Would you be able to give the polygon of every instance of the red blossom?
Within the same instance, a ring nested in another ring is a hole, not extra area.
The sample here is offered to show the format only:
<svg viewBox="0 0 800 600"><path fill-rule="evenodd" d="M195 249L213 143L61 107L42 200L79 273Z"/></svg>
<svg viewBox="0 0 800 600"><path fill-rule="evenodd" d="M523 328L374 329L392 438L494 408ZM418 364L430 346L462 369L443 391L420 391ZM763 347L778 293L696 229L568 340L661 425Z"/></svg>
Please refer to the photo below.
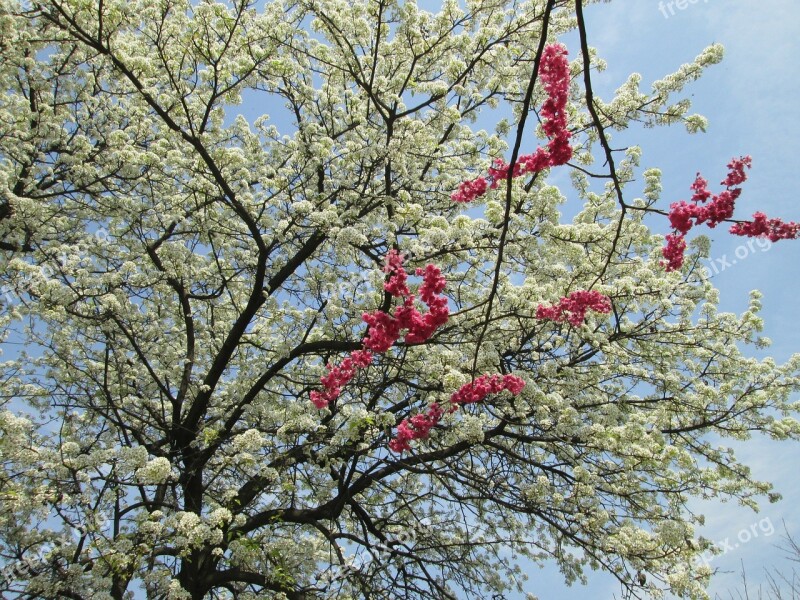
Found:
<svg viewBox="0 0 800 600"><path fill-rule="evenodd" d="M728 165L728 174L720 183L727 188L718 195L713 194L707 189L708 182L698 173L691 187L693 191L692 204L682 201L670 204L669 221L675 232L666 236L666 246L662 249L662 254L666 260L662 262L668 272L682 267L686 245L685 236L693 226L705 223L711 228L725 221L730 220L733 215L736 201L742 192L738 186L747 180L746 169L751 167L752 157L746 156L738 159L732 159ZM765 237L774 242L783 239L797 239L800 235L800 224L793 222L785 222L777 218L768 219L764 213L755 212L751 221L745 221L732 225L729 230L734 235L753 237Z"/></svg>
<svg viewBox="0 0 800 600"><path fill-rule="evenodd" d="M711 192L707 189L708 181L701 176L700 173L697 173L695 181L690 187L693 191L692 201L697 202L705 203L712 195Z"/></svg>
<svg viewBox="0 0 800 600"><path fill-rule="evenodd" d="M464 203L470 202L483 195L489 189L496 189L500 182L509 178L542 171L548 168L565 164L572 156L572 148L569 142L571 135L567 128L567 116L566 109L569 93L570 74L566 48L560 44L551 44L545 47L538 72L548 97L541 107L542 127L549 140L546 148L539 147L534 153L520 156L512 168L498 157L488 169L488 178L480 177L460 184L458 190L451 195L452 201Z"/></svg>
<svg viewBox="0 0 800 600"><path fill-rule="evenodd" d="M406 331L405 342L409 344L418 344L427 341L437 328L445 324L449 317L449 310L446 297L441 294L447 282L437 266L430 264L423 269L417 269L416 274L424 278L419 290L421 300L428 306L428 313L422 314L414 305L414 296L409 293L405 295L403 304L395 308L391 315L379 310L363 314L362 319L370 326L368 334L363 341L365 347L380 353L385 352L400 339L402 330Z"/></svg>
<svg viewBox="0 0 800 600"><path fill-rule="evenodd" d="M579 327L584 322L588 309L601 313L609 313L611 309L611 302L608 297L594 290L578 290L570 293L567 297L561 298L558 304L553 306L538 305L535 318L550 320L557 322L568 322L575 327Z"/></svg>
<svg viewBox="0 0 800 600"><path fill-rule="evenodd" d="M729 188L735 186L737 186L746 181L747 177L744 168L751 168L752 163L752 159L750 156L746 156L739 159L734 159L728 164L729 172L726 178L720 184Z"/></svg>
<svg viewBox="0 0 800 600"><path fill-rule="evenodd" d="M470 383L464 385L451 395L449 412L454 412L460 405L476 403L484 400L487 395L496 394L506 390L515 395L519 394L525 385L524 381L517 376L509 374L503 375L494 374L480 376ZM410 442L416 439L423 439L428 437L431 429L437 425L445 413L444 409L437 403L432 403L425 412L412 417L403 419L397 428L397 435L389 442L389 448L395 452L402 452L411 449Z"/></svg>
<svg viewBox="0 0 800 600"><path fill-rule="evenodd" d="M729 230L732 234L750 237L765 237L775 242L781 239L797 239L800 235L800 224L793 222L785 222L777 218L767 219L766 215L760 212L756 212L753 216L753 220L735 224Z"/></svg>
<svg viewBox="0 0 800 600"><path fill-rule="evenodd" d="M691 219L695 217L697 207L689 204L684 201L681 201L670 205L670 209L669 218L671 226L676 230L682 234L686 233L691 229L692 225Z"/></svg>
<svg viewBox="0 0 800 600"><path fill-rule="evenodd" d="M451 395L450 402L453 407L466 404L470 404L482 401L487 395L500 393L504 390L508 390L515 395L519 394L525 384L523 380L517 376L508 374L501 376L497 374L491 375L482 375L470 383L464 385Z"/></svg>
<svg viewBox="0 0 800 600"><path fill-rule="evenodd" d="M389 448L395 452L402 452L410 449L410 441L417 439L423 439L428 437L430 431L441 419L444 413L442 407L437 403L432 403L425 412L403 420L397 427L397 434L389 443Z"/></svg>
<svg viewBox="0 0 800 600"><path fill-rule="evenodd" d="M428 312L422 314L414 305L414 296L410 292L407 285L408 274L403 266L404 258L400 253L393 249L387 253L384 270L389 276L383 288L393 297L403 297L404 301L390 314L380 310L364 313L361 318L368 326L368 331L362 342L364 350L354 351L338 365L327 364L328 373L319 379L325 389L312 391L310 395L312 403L318 408L325 408L341 394L341 389L352 380L358 369L366 368L372 361L374 353L385 353L394 345L406 330L405 343L418 344L427 341L437 328L445 324L449 317L448 299L441 294L445 287L446 281L439 268L431 264L416 270L416 274L424 279L419 289L421 301L428 306Z"/></svg>
<svg viewBox="0 0 800 600"><path fill-rule="evenodd" d="M321 409L327 407L329 403L337 398L341 394L341 389L351 381L355 375L357 370L365 368L371 364L373 356L369 351L363 350L358 350L351 353L341 364L337 365L330 364L327 366L328 370L328 374L319 378L325 389L322 392L315 390L311 392L311 400L316 407Z"/></svg>
<svg viewBox="0 0 800 600"><path fill-rule="evenodd" d="M465 181L460 184L458 190L451 195L451 199L456 202L469 202L484 194L488 188L488 181L483 177L479 177L470 181Z"/></svg>
<svg viewBox="0 0 800 600"><path fill-rule="evenodd" d="M666 271L673 271L679 269L683 264L684 254L686 247L685 236L681 234L669 234L666 236L667 244L662 250L662 254L666 261L662 263L665 265Z"/></svg>
<svg viewBox="0 0 800 600"><path fill-rule="evenodd" d="M362 314L362 319L368 326L368 334L362 340L364 347L378 353L384 353L396 342L400 335L400 323L390 315L380 310L376 310L371 312Z"/></svg>
<svg viewBox="0 0 800 600"><path fill-rule="evenodd" d="M386 264L384 268L384 272L391 275L384 285L384 289L390 294L395 297L406 296L410 294L406 283L407 279L407 274L403 266L403 257L397 250L392 249L387 253L386 260Z"/></svg>
<svg viewBox="0 0 800 600"><path fill-rule="evenodd" d="M662 262L668 272L678 269L683 265L683 255L686 247L685 236L693 226L705 223L710 228L714 228L720 223L730 219L733 215L736 201L741 193L741 188L736 187L748 179L744 168L751 168L752 157L746 156L731 161L728 165L729 172L721 184L727 187L717 196L708 191L708 181L698 174L690 187L693 191L692 204L682 201L670 204L669 221L675 232L666 237L667 245L662 249L662 254L666 260Z"/></svg>

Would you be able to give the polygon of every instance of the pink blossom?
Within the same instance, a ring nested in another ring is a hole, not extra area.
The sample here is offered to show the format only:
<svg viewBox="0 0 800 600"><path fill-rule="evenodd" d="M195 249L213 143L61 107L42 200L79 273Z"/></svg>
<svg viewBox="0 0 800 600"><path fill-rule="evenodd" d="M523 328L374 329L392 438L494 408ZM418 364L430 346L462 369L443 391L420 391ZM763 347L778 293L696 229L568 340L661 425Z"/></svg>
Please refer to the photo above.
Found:
<svg viewBox="0 0 800 600"><path fill-rule="evenodd" d="M686 247L685 236L681 234L669 234L666 236L667 244L662 250L662 255L667 260L661 264L665 265L666 271L673 271L679 269L683 264L684 254Z"/></svg>
<svg viewBox="0 0 800 600"><path fill-rule="evenodd" d="M442 293L447 283L439 268L431 264L416 270L416 274L423 278L419 291L421 300L429 309L424 315L414 305L415 296L411 294L407 284L408 274L403 266L404 258L400 253L393 249L387 253L384 270L389 276L384 288L391 296L403 298L403 303L395 308L392 314L379 310L364 313L361 318L368 326L368 331L362 342L364 350L355 351L339 365L327 365L328 373L319 379L324 387L323 391L313 390L310 394L312 403L318 408L325 408L341 394L341 389L352 380L358 369L366 368L373 360L373 353L385 353L394 345L405 331L405 343L418 344L427 341L439 327L445 324L449 317L448 300Z"/></svg>
<svg viewBox="0 0 800 600"><path fill-rule="evenodd" d="M670 204L669 221L675 233L666 236L667 244L661 251L666 261L662 262L668 272L678 269L683 265L683 255L686 247L685 236L693 226L705 223L710 228L714 228L720 223L730 219L733 215L736 201L741 193L741 188L735 187L747 180L745 168L750 168L752 161L750 156L737 158L728 163L728 174L721 184L727 187L717 196L708 191L708 181L698 174L690 187L693 191L692 204L682 201Z"/></svg>
<svg viewBox="0 0 800 600"><path fill-rule="evenodd" d="M549 167L559 166L567 163L572 158L573 152L572 148L568 141L571 135L566 129L557 136L552 139L548 145L549 157ZM537 166L536 171L543 170L543 168Z"/></svg>
<svg viewBox="0 0 800 600"><path fill-rule="evenodd" d="M472 382L464 385L451 395L450 402L452 406L456 406L475 403L482 401L487 395L500 393L504 390L508 390L515 395L519 394L523 388L525 384L523 380L517 376L508 374L501 376L497 374L491 375L481 375Z"/></svg>
<svg viewBox="0 0 800 600"><path fill-rule="evenodd" d="M473 180L462 182L459 186L458 190L451 195L451 199L456 202L467 203L484 194L488 188L488 181L483 177L479 177Z"/></svg>
<svg viewBox="0 0 800 600"><path fill-rule="evenodd" d="M682 234L687 233L693 226L691 220L696 217L696 206L688 204L684 200L670 205L669 219L672 227Z"/></svg>
<svg viewBox="0 0 800 600"><path fill-rule="evenodd" d="M729 172L726 178L720 184L729 188L735 186L737 186L746 181L747 177L744 168L751 168L752 163L752 159L749 155L738 159L733 159L728 165Z"/></svg>
<svg viewBox="0 0 800 600"><path fill-rule="evenodd" d="M534 173L539 172L551 166L551 154L546 150L542 148L538 148L533 154L524 155L520 156L517 163L520 167L521 172L526 173Z"/></svg>
<svg viewBox="0 0 800 600"><path fill-rule="evenodd" d="M668 272L678 269L683 265L683 257L686 247L685 236L694 225L705 224L711 228L732 218L735 208L735 204L741 193L740 185L747 180L746 169L751 168L752 160L748 155L728 162L728 174L720 184L727 187L718 195L712 194L708 189L708 182L698 173L691 187L693 191L692 204L682 201L670 205L669 219L675 233L666 236L667 243L662 252L665 259L662 263ZM734 224L728 230L735 235L754 237L765 237L774 242L783 239L797 239L800 235L800 224L775 218L769 219L762 212L755 212L752 220Z"/></svg>
<svg viewBox="0 0 800 600"><path fill-rule="evenodd" d="M800 235L800 224L793 222L784 222L780 219L776 218L768 219L764 213L756 212L753 216L753 220L735 224L731 227L729 231L736 235L752 237L765 237L775 242L781 239L797 239Z"/></svg>
<svg viewBox="0 0 800 600"><path fill-rule="evenodd" d="M588 309L601 313L609 313L611 309L611 302L609 298L597 291L577 290L562 298L557 305L548 307L544 305L538 305L535 318L550 320L558 322L569 322L573 327L578 327L584 322Z"/></svg>
<svg viewBox="0 0 800 600"><path fill-rule="evenodd" d="M415 275L423 277L423 282L419 290L422 301L429 305L436 302L437 298L435 294L439 294L445 289L446 281L439 268L432 264L428 264L425 268L416 268Z"/></svg>
<svg viewBox="0 0 800 600"><path fill-rule="evenodd" d="M488 178L481 177L460 183L458 190L451 195L452 200L458 202L470 202L483 195L489 189L496 189L501 181L531 173L536 173L551 167L563 165L569 161L573 152L569 142L571 135L567 128L567 115L566 110L569 94L570 74L566 48L560 44L551 44L545 47L540 64L539 72L547 97L541 108L542 127L549 140L546 148L539 147L534 153L520 156L512 167L499 158L495 159L487 171Z"/></svg>
<svg viewBox="0 0 800 600"><path fill-rule="evenodd" d="M355 375L358 369L366 368L372 362L373 356L369 351L363 350L355 350L339 365L327 364L328 374L320 378L320 382L324 385L324 390L322 392L315 390L310 393L312 402L316 407L321 409L327 407L329 403L337 398L341 394L341 389L351 381Z"/></svg>
<svg viewBox="0 0 800 600"><path fill-rule="evenodd" d="M414 305L414 295L406 294L403 304L395 308L391 315L378 310L363 315L362 319L370 326L368 334L363 340L364 346L376 352L385 352L400 339L402 330L406 330L405 342L409 344L418 344L427 341L437 328L445 324L449 317L449 310L446 297L441 294L447 282L438 267L430 264L423 269L418 269L416 273L424 278L419 290L421 300L428 306L429 311L423 315Z"/></svg>
<svg viewBox="0 0 800 600"><path fill-rule="evenodd" d="M407 278L407 274L403 266L404 257L396 250L391 248L386 257L386 264L384 268L384 272L391 275L384 285L384 289L390 294L395 297L406 296L410 293L406 284Z"/></svg>
<svg viewBox="0 0 800 600"><path fill-rule="evenodd" d="M696 224L701 224L705 222L710 228L714 228L718 224L732 217L735 207L735 202L741 193L741 189L737 189L726 190L722 192L717 196L712 196L712 200L705 206L696 208Z"/></svg>
<svg viewBox="0 0 800 600"><path fill-rule="evenodd" d="M417 269L416 274L423 277L423 282L419 289L420 298L428 307L429 311L425 315L413 314L414 319L407 328L408 332L405 337L405 343L421 343L429 339L435 330L446 323L449 317L449 310L446 297L441 294L447 282L438 267L429 264L423 269Z"/></svg>
<svg viewBox="0 0 800 600"><path fill-rule="evenodd" d="M517 376L509 374L503 375L494 374L480 376L470 383L464 385L451 395L449 412L453 412L461 405L481 402L488 394L496 394L506 390L515 395L519 394L524 387L525 382ZM425 412L402 420L398 426L396 436L389 442L389 448L395 452L402 452L411 449L410 442L417 439L423 439L428 437L431 429L437 425L445 413L444 409L437 403L432 403Z"/></svg>
<svg viewBox="0 0 800 600"><path fill-rule="evenodd" d="M437 403L432 403L425 412L410 418L403 419L397 428L397 434L389 443L389 448L395 452L402 452L410 449L410 441L417 439L423 439L428 437L431 429L439 423L444 412L441 406Z"/></svg>
<svg viewBox="0 0 800 600"><path fill-rule="evenodd" d="M697 202L705 203L711 196L711 192L707 189L708 181L701 176L700 173L697 173L695 181L690 187L693 191L692 201Z"/></svg>
<svg viewBox="0 0 800 600"><path fill-rule="evenodd" d="M364 347L377 353L384 353L395 344L400 335L400 323L390 315L380 310L376 310L371 312L362 314L362 319L368 326L368 334L362 340Z"/></svg>

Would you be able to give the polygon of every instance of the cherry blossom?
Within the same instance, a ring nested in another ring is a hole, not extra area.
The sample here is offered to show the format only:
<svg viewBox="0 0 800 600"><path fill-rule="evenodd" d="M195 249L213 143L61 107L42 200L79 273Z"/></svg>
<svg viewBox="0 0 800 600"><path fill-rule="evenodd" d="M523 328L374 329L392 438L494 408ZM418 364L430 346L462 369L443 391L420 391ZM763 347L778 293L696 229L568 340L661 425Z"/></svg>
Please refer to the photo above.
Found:
<svg viewBox="0 0 800 600"><path fill-rule="evenodd" d="M706 224L710 229L732 218L736 201L741 194L741 188L737 187L746 181L747 177L745 169L752 166L752 157L746 156L731 161L728 165L728 173L721 183L726 189L716 196L708 190L708 181L698 173L694 182L690 187L693 191L692 204L682 201L670 204L669 221L675 232L666 236L667 243L662 252L664 259L663 263L667 271L678 270L683 264L686 245L685 236L695 225ZM778 218L768 218L763 212L755 212L752 220L735 223L730 227L729 232L735 235L750 237L764 237L773 242L783 239L797 239L800 235L800 224L793 222L785 222Z"/></svg>
<svg viewBox="0 0 800 600"><path fill-rule="evenodd" d="M773 242L783 239L797 239L800 235L800 224L793 222L784 222L780 219L776 218L768 219L764 213L756 212L753 216L753 220L732 225L729 231L735 235L751 237L764 237Z"/></svg>
<svg viewBox="0 0 800 600"><path fill-rule="evenodd" d="M520 156L512 169L500 158L496 158L488 170L488 178L481 177L461 183L457 191L450 196L454 202L468 203L485 194L488 189L496 189L500 182L509 178L539 172L551 167L563 165L572 158L572 149L569 142L571 135L567 128L566 108L569 89L569 65L566 48L560 44L551 44L545 47L540 64L539 73L548 96L540 109L543 120L542 128L550 140L546 148L538 148L534 153Z"/></svg>
<svg viewBox="0 0 800 600"><path fill-rule="evenodd" d="M571 292L567 297L562 298L557 305L552 306L538 305L535 318L551 320L557 322L567 322L577 328L585 321L586 313L590 310L601 313L609 313L611 309L611 303L609 298L599 292L592 290L579 290Z"/></svg>
<svg viewBox="0 0 800 600"><path fill-rule="evenodd" d="M459 406L481 402L490 394L498 394L505 390L509 391L513 395L518 395L526 384L520 377L510 374L502 375L494 374L480 376L473 381L462 386L450 396L450 406L448 412L453 413ZM410 441L427 438L432 428L436 426L444 415L446 411L437 403L432 403L425 412L403 420L397 427L397 434L389 443L390 449L396 452L411 450Z"/></svg>
<svg viewBox="0 0 800 600"><path fill-rule="evenodd" d="M327 364L328 373L320 378L324 390L311 390L310 397L315 407L324 409L341 394L342 390L355 376L356 372L370 365L375 353L382 354L394 346L405 331L405 344L420 344L426 342L438 328L448 322L449 312L447 297L442 294L447 282L439 268L432 264L416 269L415 274L423 279L419 289L420 300L429 308L427 312L421 313L414 304L415 296L411 294L407 284L408 274L404 267L404 256L393 248L387 253L384 271L389 276L383 287L392 297L402 297L404 302L389 313L379 310L364 313L361 318L368 326L368 331L362 342L364 349L354 351L338 365Z"/></svg>

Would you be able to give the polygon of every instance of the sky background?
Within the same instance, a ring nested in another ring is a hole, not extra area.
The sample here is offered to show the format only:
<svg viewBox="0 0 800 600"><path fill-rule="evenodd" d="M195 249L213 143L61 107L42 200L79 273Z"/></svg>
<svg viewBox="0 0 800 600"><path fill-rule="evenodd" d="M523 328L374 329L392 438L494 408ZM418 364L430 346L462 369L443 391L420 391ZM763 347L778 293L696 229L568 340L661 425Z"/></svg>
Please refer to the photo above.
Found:
<svg viewBox="0 0 800 600"><path fill-rule="evenodd" d="M708 132L691 135L682 127L631 130L615 137L616 143L637 144L643 149L642 168L657 167L663 171L662 207L690 197L689 186L698 170L709 180L712 191L717 191L731 157L749 154L754 160L734 217L747 219L756 211L800 222L798 157L800 153L800 2L793 0L684 0L679 3L654 0L615 0L586 8L588 41L608 63L608 70L594 77L595 92L607 102L632 71L642 73L642 90L649 90L651 83L694 59L706 46L716 42L725 45L725 59L684 91L692 98L692 112L709 118ZM765 581L764 568L775 565L790 573L791 565L780 548L785 528L800 540L800 444L755 438L735 447L757 478L773 482L784 499L772 505L765 502L759 514L732 504L697 503L692 507L706 515L706 525L699 535L724 544L725 554L712 558L710 565L719 570L710 589L712 598L744 598L741 570L746 569L751 599L759 584ZM750 289L763 291L764 335L774 342L769 349L752 355L772 356L781 363L800 348L800 326L796 314L800 289L800 242L783 241L773 245L747 245L748 239L732 236L723 228L703 231L713 240L710 260L706 264L720 293L720 310L740 312L746 308ZM525 589L543 600L609 599L621 596L619 586L610 576L594 574L586 587L566 588L556 568L532 571ZM573 57L577 53L576 38L564 37ZM640 190L632 183L630 193Z"/></svg>

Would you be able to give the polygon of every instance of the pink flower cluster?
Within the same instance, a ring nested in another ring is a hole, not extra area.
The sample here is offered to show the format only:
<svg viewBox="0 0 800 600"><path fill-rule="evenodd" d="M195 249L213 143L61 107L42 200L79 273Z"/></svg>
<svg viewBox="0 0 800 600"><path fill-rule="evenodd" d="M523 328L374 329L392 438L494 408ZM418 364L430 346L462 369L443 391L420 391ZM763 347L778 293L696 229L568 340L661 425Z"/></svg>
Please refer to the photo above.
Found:
<svg viewBox="0 0 800 600"><path fill-rule="evenodd" d="M736 235L751 237L767 237L770 241L775 242L781 239L797 239L800 235L800 224L793 222L785 222L777 218L767 219L766 215L760 212L754 213L752 221L734 224L730 229L730 232Z"/></svg>
<svg viewBox="0 0 800 600"><path fill-rule="evenodd" d="M410 441L417 439L423 439L428 437L430 431L440 420L444 414L443 408L437 403L432 403L425 413L421 413L409 418L404 419L397 427L397 435L389 443L389 448L395 452L402 452L406 450L410 450Z"/></svg>
<svg viewBox="0 0 800 600"><path fill-rule="evenodd" d="M741 193L741 188L737 187L747 179L745 168L751 168L751 157L746 156L733 160L728 165L729 173L721 183L727 188L718 195L712 194L708 189L708 181L698 173L691 187L693 193L692 204L682 201L670 204L669 221L675 232L666 237L667 244L661 252L665 259L664 264L668 272L682 267L686 247L685 236L693 226L705 223L711 228L732 217L736 201Z"/></svg>
<svg viewBox="0 0 800 600"><path fill-rule="evenodd" d="M394 297L408 296L410 292L407 286L407 274L403 266L404 258L396 249L390 249L386 257L386 263L384 267L384 272L388 274L389 278L384 285L384 290Z"/></svg>
<svg viewBox="0 0 800 600"><path fill-rule="evenodd" d="M424 278L419 290L420 299L428 306L428 313L421 314L414 305L415 296L409 293L406 283L407 274L402 266L402 257L392 249L387 258L387 270L391 275L384 287L392 296L404 298L403 304L396 307L391 315L379 310L364 314L361 319L369 325L368 335L363 339L364 347L378 353L386 352L400 338L402 330L406 330L405 343L416 344L426 342L437 328L446 323L450 314L446 297L441 294L447 282L438 267L428 264L424 269L418 268L415 274Z"/></svg>
<svg viewBox="0 0 800 600"><path fill-rule="evenodd" d="M666 236L666 245L662 251L666 271L678 270L683 264L686 245L685 236L693 226L705 223L711 228L732 217L736 201L742 192L738 186L748 179L744 168L751 168L751 157L746 156L731 161L728 165L729 172L721 184L727 188L718 195L713 194L707 189L708 182L698 174L691 187L693 191L692 204L682 201L670 205L669 219L674 232ZM762 213L758 212L753 215L753 220L734 224L728 231L736 235L752 237L767 237L773 242L783 239L797 239L800 235L800 224L792 222L786 223L779 219L769 219Z"/></svg>
<svg viewBox="0 0 800 600"><path fill-rule="evenodd" d="M606 314L611 311L611 302L608 297L596 291L580 290L571 293L566 297L562 298L557 305L549 307L542 305L537 306L536 319L546 319L558 322L568 322L575 327L579 327L584 321L588 310Z"/></svg>
<svg viewBox="0 0 800 600"><path fill-rule="evenodd" d="M461 183L457 191L450 196L453 201L465 203L470 202L483 195L489 189L496 189L500 182L507 179L541 171L548 168L565 164L572 156L572 148L569 143L571 134L567 129L567 116L566 111L570 79L566 48L560 44L551 44L545 47L539 69L539 73L548 97L543 104L541 111L543 119L543 129L549 140L546 148L539 147L534 153L520 156L512 169L501 159L496 159L494 163L488 170L488 178L481 177Z"/></svg>
<svg viewBox="0 0 800 600"><path fill-rule="evenodd" d="M362 319L369 327L367 335L363 338L362 343L365 349L354 351L338 365L327 364L328 373L319 379L325 389L312 391L310 395L312 403L319 409L325 408L341 394L341 389L352 380L358 370L368 367L373 359L373 353L384 353L395 344L405 329L405 342L411 344L424 343L435 330L446 322L449 316L447 298L441 294L447 282L438 267L429 264L423 269L417 269L416 274L424 278L419 290L420 297L430 310L422 315L414 305L414 298L407 285L408 275L403 266L403 256L392 248L387 255L384 270L389 276L383 287L392 297L404 297L403 304L395 308L393 316L379 310L362 314Z"/></svg>
<svg viewBox="0 0 800 600"><path fill-rule="evenodd" d="M745 167L750 168L752 160L747 156L739 159L734 159L728 164L729 172L727 177L720 183L728 188L718 195L713 195L707 188L708 182L698 173L695 181L691 187L694 193L691 200L695 203L690 205L683 201L671 205L670 220L673 227L682 233L687 233L692 226L691 219L695 220L695 225L706 223L711 228L732 217L735 206L735 202L741 194L741 188L735 187L746 181Z"/></svg>
<svg viewBox="0 0 800 600"><path fill-rule="evenodd" d="M496 394L506 390L515 395L519 394L524 387L524 381L517 376L508 374L502 376L495 374L480 376L472 382L464 385L451 395L449 412L454 412L460 405L476 403L482 401L487 395ZM396 452L402 452L411 448L410 444L411 440L427 438L431 430L441 419L445 413L444 408L437 403L432 403L425 412L403 420L398 426L396 437L389 442L390 449Z"/></svg>
<svg viewBox="0 0 800 600"><path fill-rule="evenodd" d="M681 267L683 263L686 247L685 234L669 234L665 236L667 244L662 250L662 255L666 260L665 264L667 271L675 270Z"/></svg>
<svg viewBox="0 0 800 600"><path fill-rule="evenodd" d="M450 402L455 406L480 402L489 394L497 394L506 389L514 395L519 394L524 387L525 384L523 380L517 376L509 374L501 376L497 374L491 375L483 375L479 377L472 382L464 385L451 395Z"/></svg>
<svg viewBox="0 0 800 600"><path fill-rule="evenodd" d="M328 374L320 378L320 380L324 387L323 391L313 390L310 395L312 403L319 409L327 407L329 403L336 399L341 394L341 389L351 381L359 368L365 368L371 364L373 357L371 352L364 350L358 350L353 352L339 365L327 364Z"/></svg>

